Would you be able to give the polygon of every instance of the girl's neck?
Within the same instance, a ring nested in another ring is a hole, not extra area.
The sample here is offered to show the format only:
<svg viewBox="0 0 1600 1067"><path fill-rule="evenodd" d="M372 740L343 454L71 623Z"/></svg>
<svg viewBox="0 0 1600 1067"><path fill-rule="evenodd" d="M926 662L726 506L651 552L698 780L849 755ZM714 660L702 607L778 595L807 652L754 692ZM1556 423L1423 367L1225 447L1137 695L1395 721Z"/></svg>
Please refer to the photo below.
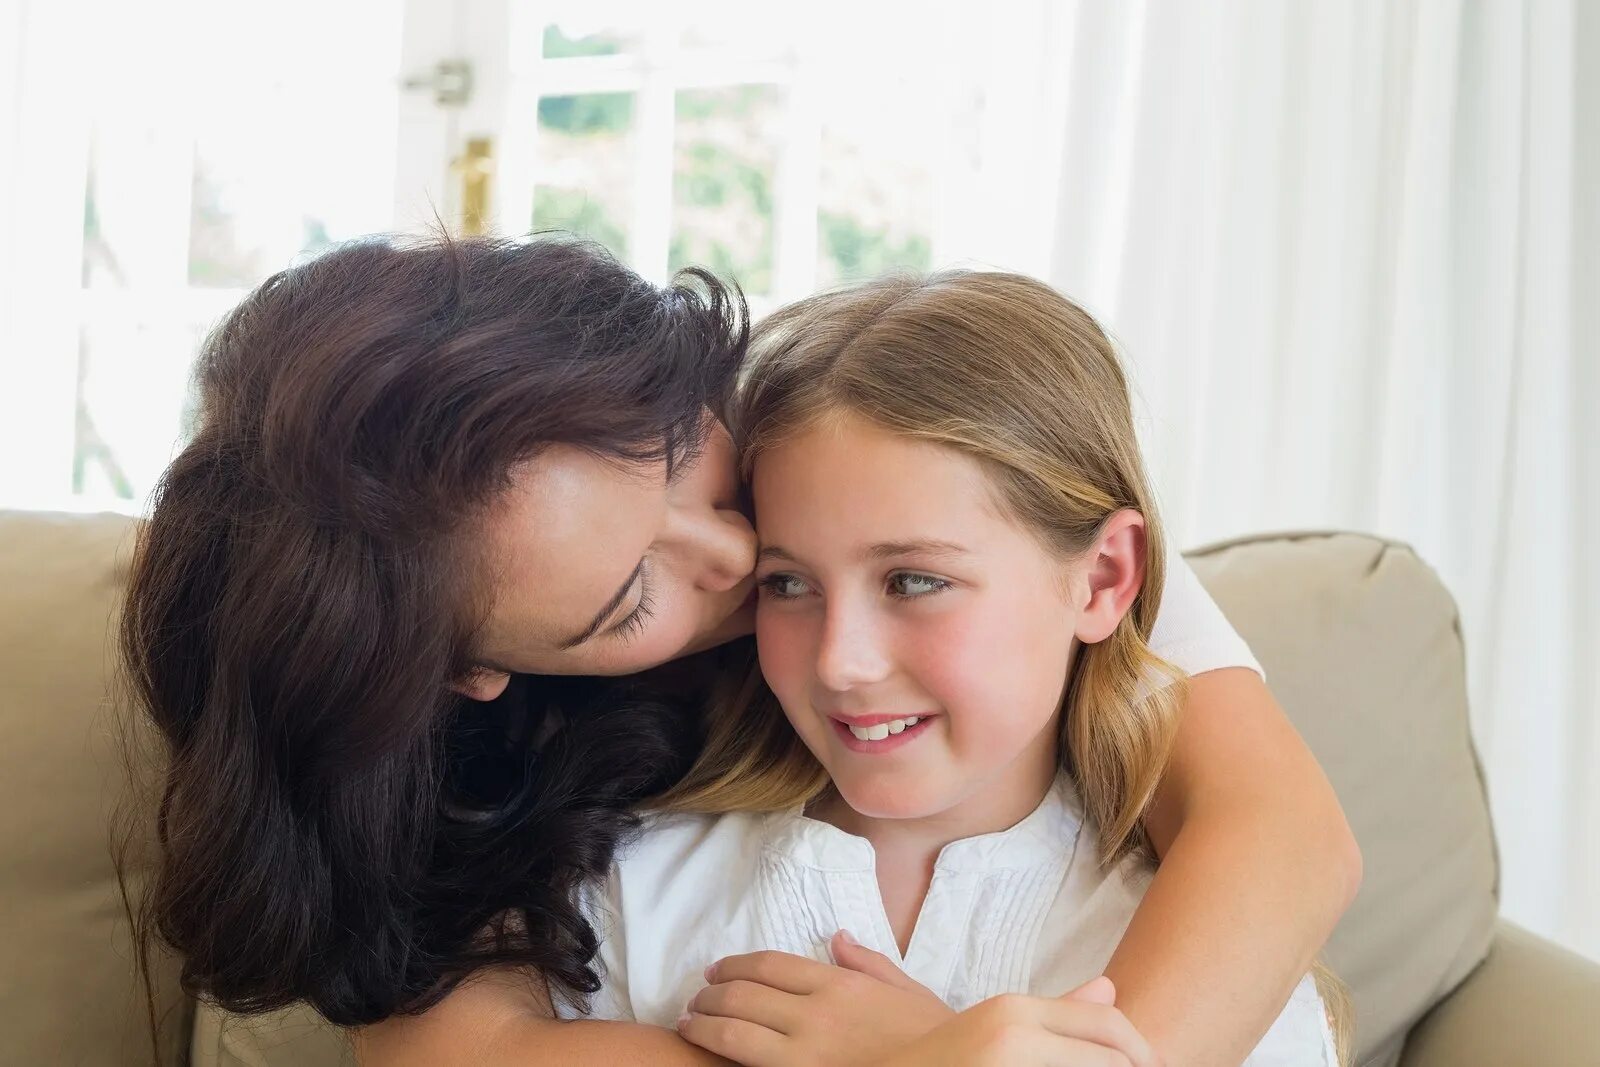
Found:
<svg viewBox="0 0 1600 1067"><path fill-rule="evenodd" d="M869 841L880 857L887 851L902 857L914 855L926 856L930 870L940 851L952 842L1008 829L1020 822L1036 809L1047 793L1054 778L1053 770L1046 776L1029 776L1035 779L1030 788L999 791L980 791L947 810L918 818L882 818L865 815L852 809L837 792L831 790L816 802L806 814Z"/></svg>
<svg viewBox="0 0 1600 1067"><path fill-rule="evenodd" d="M949 809L918 818L884 818L865 815L851 808L839 793L831 790L809 808L808 815L866 840L873 846L877 879L885 912L902 956L907 950L941 850L954 841L1006 830L1033 814L1050 789L1059 765L1052 747L1047 760L1031 759L1028 767L1013 765L1001 778L999 787L980 787Z"/></svg>

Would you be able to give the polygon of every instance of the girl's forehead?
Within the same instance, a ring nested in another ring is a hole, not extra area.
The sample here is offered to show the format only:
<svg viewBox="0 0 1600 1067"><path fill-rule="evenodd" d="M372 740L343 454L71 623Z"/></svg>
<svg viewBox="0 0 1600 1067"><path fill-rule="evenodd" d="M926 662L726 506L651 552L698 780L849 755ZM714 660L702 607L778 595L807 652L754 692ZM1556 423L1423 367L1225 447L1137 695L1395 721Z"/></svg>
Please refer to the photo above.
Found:
<svg viewBox="0 0 1600 1067"><path fill-rule="evenodd" d="M892 545L958 546L973 552L1000 542L1011 544L1016 539L997 530L1016 526L996 504L991 479L980 463L954 447L914 439L862 421L829 426L790 436L759 456L752 472L757 533L764 546L779 545L799 551L806 547L856 554Z"/></svg>

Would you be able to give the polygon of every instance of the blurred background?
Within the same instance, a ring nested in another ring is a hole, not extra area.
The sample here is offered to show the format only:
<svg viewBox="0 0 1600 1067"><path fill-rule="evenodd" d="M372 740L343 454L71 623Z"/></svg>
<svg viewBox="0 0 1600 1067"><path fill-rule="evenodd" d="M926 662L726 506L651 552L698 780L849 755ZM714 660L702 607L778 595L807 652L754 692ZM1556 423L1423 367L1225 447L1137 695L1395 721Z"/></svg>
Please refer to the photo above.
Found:
<svg viewBox="0 0 1600 1067"><path fill-rule="evenodd" d="M187 379L199 338L218 316L271 273L333 242L373 231L573 229L596 237L653 280L696 263L738 280L758 314L817 288L895 268L986 265L1034 273L1093 310L1120 341L1135 379L1141 428L1168 522L1182 546L1262 530L1354 528L1408 541L1438 569L1462 606L1473 706L1504 862L1503 913L1538 932L1600 959L1600 510L1600 5L1578 0L1128 0L1121 2L636 3L542 0L278 0L274 3L0 0L0 507L139 509L193 417Z"/></svg>

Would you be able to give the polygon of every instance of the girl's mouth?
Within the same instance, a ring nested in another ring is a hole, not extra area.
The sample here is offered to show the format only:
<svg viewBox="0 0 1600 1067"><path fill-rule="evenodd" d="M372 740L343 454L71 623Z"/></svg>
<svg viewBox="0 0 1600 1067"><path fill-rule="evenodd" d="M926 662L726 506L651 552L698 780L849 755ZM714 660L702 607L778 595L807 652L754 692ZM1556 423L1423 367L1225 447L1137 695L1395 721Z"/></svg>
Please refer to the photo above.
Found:
<svg viewBox="0 0 1600 1067"><path fill-rule="evenodd" d="M845 747L853 751L868 754L880 754L889 752L911 742L926 729L933 716L924 715L896 718L876 717L868 720L846 721L830 717L830 724Z"/></svg>

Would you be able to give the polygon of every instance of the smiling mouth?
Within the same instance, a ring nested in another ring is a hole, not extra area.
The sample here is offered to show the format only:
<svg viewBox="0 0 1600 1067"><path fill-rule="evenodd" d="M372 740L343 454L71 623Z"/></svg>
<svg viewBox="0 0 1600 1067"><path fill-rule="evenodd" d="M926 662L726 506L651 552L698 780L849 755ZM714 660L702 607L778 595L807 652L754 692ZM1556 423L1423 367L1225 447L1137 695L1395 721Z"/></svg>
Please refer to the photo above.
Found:
<svg viewBox="0 0 1600 1067"><path fill-rule="evenodd" d="M830 722L842 742L852 751L872 753L889 751L908 743L925 730L933 716L922 715L893 718L877 717L865 720L847 721L830 717Z"/></svg>

